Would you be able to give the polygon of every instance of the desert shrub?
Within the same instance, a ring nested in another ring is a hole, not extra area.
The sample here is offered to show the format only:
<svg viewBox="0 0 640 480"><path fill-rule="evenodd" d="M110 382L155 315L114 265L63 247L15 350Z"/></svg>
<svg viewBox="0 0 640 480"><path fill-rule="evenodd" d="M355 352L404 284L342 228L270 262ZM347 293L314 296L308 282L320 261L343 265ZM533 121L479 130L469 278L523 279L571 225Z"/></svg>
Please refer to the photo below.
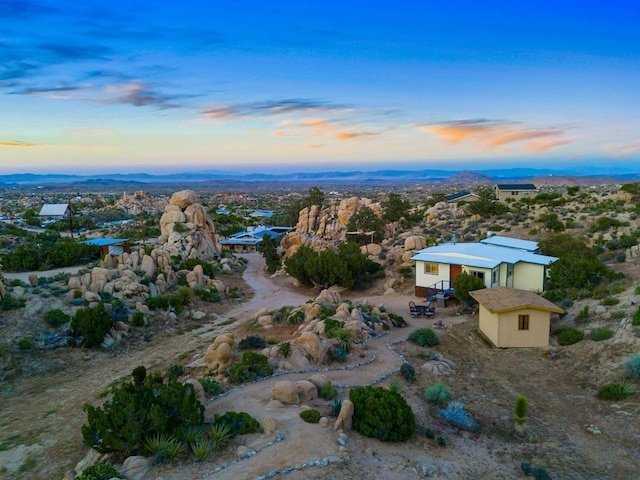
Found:
<svg viewBox="0 0 640 480"><path fill-rule="evenodd" d="M342 400L337 398L334 398L329 404L331 416L336 417L338 416L342 408Z"/></svg>
<svg viewBox="0 0 640 480"><path fill-rule="evenodd" d="M216 273L216 267L212 263L199 259L193 258L189 258L184 261L178 266L177 270L188 270L192 271L196 265L200 265L202 268L203 274L210 278L214 278ZM174 225L179 225L178 223Z"/></svg>
<svg viewBox="0 0 640 480"><path fill-rule="evenodd" d="M337 395L337 389L333 386L331 382L329 382L329 383L320 389L319 394L320 397L326 400L330 400L334 399Z"/></svg>
<svg viewBox="0 0 640 480"><path fill-rule="evenodd" d="M189 445L197 461L205 461L209 456L215 449L215 446L213 442L207 439L199 439L190 443Z"/></svg>
<svg viewBox="0 0 640 480"><path fill-rule="evenodd" d="M451 395L450 389L441 383L439 382L432 386L425 389L424 394L424 398L428 401L436 404L443 405L450 401Z"/></svg>
<svg viewBox="0 0 640 480"><path fill-rule="evenodd" d="M389 313L388 316L391 323L394 327L398 328L402 328L407 326L408 325L405 319L401 316L393 313Z"/></svg>
<svg viewBox="0 0 640 480"><path fill-rule="evenodd" d="M135 312L133 315L133 325L137 327L141 327L145 325L145 318L143 313L141 312Z"/></svg>
<svg viewBox="0 0 640 480"><path fill-rule="evenodd" d="M173 308L178 315L183 311L185 306L191 301L193 297L193 293L191 289L187 286L183 286L178 288L176 292L169 298L169 303Z"/></svg>
<svg viewBox="0 0 640 480"><path fill-rule="evenodd" d="M152 457L154 463L170 463L185 453L185 449L183 443L177 438L173 436L165 434L156 434L146 438L144 442L144 449L146 453Z"/></svg>
<svg viewBox="0 0 640 480"><path fill-rule="evenodd" d="M578 323L587 323L589 319L589 306L585 305L581 311L576 315L575 321Z"/></svg>
<svg viewBox="0 0 640 480"><path fill-rule="evenodd" d="M401 275L405 278L409 278L409 277L413 276L413 268L409 266L402 266L399 271Z"/></svg>
<svg viewBox="0 0 640 480"><path fill-rule="evenodd" d="M268 358L265 356L251 351L243 352L242 360L240 363L234 364L228 372L228 375L231 381L238 384L251 382L263 377L269 376L273 374L273 368L268 365Z"/></svg>
<svg viewBox="0 0 640 480"><path fill-rule="evenodd" d="M71 317L59 309L54 309L47 311L44 315L45 320L50 327L54 328L58 328L65 324L69 321Z"/></svg>
<svg viewBox="0 0 640 480"><path fill-rule="evenodd" d="M214 425L228 426L233 437L234 436L262 432L262 429L258 421L246 412L240 412L228 411L221 415L215 414L214 419Z"/></svg>
<svg viewBox="0 0 640 480"><path fill-rule="evenodd" d="M521 432L523 431L527 421L528 407L528 400L526 396L518 395L515 400L514 409L514 419L517 431Z"/></svg>
<svg viewBox="0 0 640 480"><path fill-rule="evenodd" d="M168 367L165 375L168 380L173 381L177 380L178 378L184 374L184 367L181 365L173 364Z"/></svg>
<svg viewBox="0 0 640 480"><path fill-rule="evenodd" d="M198 381L202 386L206 394L212 397L220 395L223 391L223 388L220 383L209 376L203 376L198 379Z"/></svg>
<svg viewBox="0 0 640 480"><path fill-rule="evenodd" d="M232 286L234 287L229 287L228 292L228 296L233 299L237 299L242 298L242 293L238 286Z"/></svg>
<svg viewBox="0 0 640 480"><path fill-rule="evenodd" d="M593 330L592 330L590 334L590 339L594 341L601 341L606 340L611 338L614 334L613 330L606 328L597 328Z"/></svg>
<svg viewBox="0 0 640 480"><path fill-rule="evenodd" d="M26 300L23 298L16 298L9 293L6 293L0 300L0 310L5 311L14 310L22 308L26 305Z"/></svg>
<svg viewBox="0 0 640 480"><path fill-rule="evenodd" d="M249 335L241 340L238 345L239 350L262 349L266 347L267 343L265 338L258 335Z"/></svg>
<svg viewBox="0 0 640 480"><path fill-rule="evenodd" d="M440 415L451 424L463 430L473 432L478 431L480 426L476 421L472 419L466 411L462 402L458 401L452 401L443 409L439 411Z"/></svg>
<svg viewBox="0 0 640 480"><path fill-rule="evenodd" d="M95 308L88 307L77 310L71 322L71 329L75 338L84 337L82 345L89 348L98 347L102 344L104 337L111 329L114 323L113 319L101 301Z"/></svg>
<svg viewBox="0 0 640 480"><path fill-rule="evenodd" d="M521 462L521 469L526 476L531 476L535 478L535 480L551 480L551 477L544 468L540 467L536 467L532 466L529 462Z"/></svg>
<svg viewBox="0 0 640 480"><path fill-rule="evenodd" d="M435 332L430 328L422 328L414 331L409 335L408 339L412 342L424 347L433 347L441 344Z"/></svg>
<svg viewBox="0 0 640 480"><path fill-rule="evenodd" d="M626 372L633 377L640 377L640 355L635 355L625 362L624 365Z"/></svg>
<svg viewBox="0 0 640 480"><path fill-rule="evenodd" d="M605 297L601 302L602 305L609 306L617 305L619 303L619 299L615 297Z"/></svg>
<svg viewBox="0 0 640 480"><path fill-rule="evenodd" d="M111 399L99 407L85 403L84 410L87 414L87 423L82 428L84 443L101 453L118 452L128 455L139 453L148 439L156 435L179 436L183 430L192 426L204 425L204 406L197 400L192 385L171 381L164 383L161 375L142 376L145 372L141 369L136 369L135 383L125 383L119 387L114 387L111 392Z"/></svg>
<svg viewBox="0 0 640 480"><path fill-rule="evenodd" d="M169 298L162 296L158 296L156 297L150 297L145 301L145 305L149 307L149 309L154 310L168 310L169 306Z"/></svg>
<svg viewBox="0 0 640 480"><path fill-rule="evenodd" d="M636 392L635 389L630 383L626 382L619 382L617 383L609 384L605 385L598 390L596 397L601 400L610 400L617 401L622 400Z"/></svg>
<svg viewBox="0 0 640 480"><path fill-rule="evenodd" d="M278 354L282 355L284 358L288 358L290 356L291 352L291 343L287 342L280 342L278 346Z"/></svg>
<svg viewBox="0 0 640 480"><path fill-rule="evenodd" d="M562 346L566 346L574 344L584 339L584 333L574 329L566 328L561 331L557 336L558 344Z"/></svg>
<svg viewBox="0 0 640 480"><path fill-rule="evenodd" d="M353 428L363 435L376 438L382 441L397 442L406 440L415 432L415 416L410 406L400 394L381 387L366 386L353 388L349 394L349 399L354 403Z"/></svg>
<svg viewBox="0 0 640 480"><path fill-rule="evenodd" d="M34 347L33 346L33 342L29 339L25 338L21 338L17 343L19 349L22 350L29 350Z"/></svg>
<svg viewBox="0 0 640 480"><path fill-rule="evenodd" d="M400 371L401 375L408 381L412 382L416 381L416 375L415 368L410 364L404 361L400 369Z"/></svg>
<svg viewBox="0 0 640 480"><path fill-rule="evenodd" d="M633 326L640 326L640 306L634 315L633 314L632 320L631 322Z"/></svg>
<svg viewBox="0 0 640 480"><path fill-rule="evenodd" d="M305 422L310 423L317 423L320 421L321 415L316 409L308 409L301 412L300 411L300 416Z"/></svg>
<svg viewBox="0 0 640 480"><path fill-rule="evenodd" d="M88 467L83 470L80 476L77 477L77 480L101 480L115 478L119 478L119 473L111 464L105 463L98 463Z"/></svg>
<svg viewBox="0 0 640 480"><path fill-rule="evenodd" d="M194 295L198 297L200 300L211 303L218 303L222 301L222 296L215 287L209 288L205 288L199 285L195 285L192 290Z"/></svg>
<svg viewBox="0 0 640 480"><path fill-rule="evenodd" d="M618 319L618 320L623 318L627 315L626 311L622 310L618 310L611 312L610 316L611 318L612 319Z"/></svg>

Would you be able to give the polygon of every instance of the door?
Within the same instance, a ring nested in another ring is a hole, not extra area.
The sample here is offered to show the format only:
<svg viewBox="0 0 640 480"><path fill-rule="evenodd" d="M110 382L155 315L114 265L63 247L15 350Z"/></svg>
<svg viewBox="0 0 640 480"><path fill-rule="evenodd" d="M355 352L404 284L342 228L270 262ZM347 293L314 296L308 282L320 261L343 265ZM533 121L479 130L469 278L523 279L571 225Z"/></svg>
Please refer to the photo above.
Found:
<svg viewBox="0 0 640 480"><path fill-rule="evenodd" d="M462 271L462 266L460 265L450 265L450 288L453 288L453 283L455 279L455 277L461 273Z"/></svg>

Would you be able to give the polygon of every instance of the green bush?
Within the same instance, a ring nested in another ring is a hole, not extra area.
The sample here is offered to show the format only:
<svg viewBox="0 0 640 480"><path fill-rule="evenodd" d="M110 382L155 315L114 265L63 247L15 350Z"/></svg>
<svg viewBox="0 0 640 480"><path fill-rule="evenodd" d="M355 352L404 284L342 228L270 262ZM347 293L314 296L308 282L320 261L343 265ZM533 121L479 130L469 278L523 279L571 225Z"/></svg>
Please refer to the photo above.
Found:
<svg viewBox="0 0 640 480"><path fill-rule="evenodd" d="M265 356L251 351L243 352L242 360L240 363L234 364L228 372L231 382L238 384L247 383L251 382L263 377L269 376L273 374L273 368L268 365L268 358Z"/></svg>
<svg viewBox="0 0 640 480"><path fill-rule="evenodd" d="M16 298L9 293L6 293L0 300L0 310L3 311L15 310L21 308L23 308L26 304L26 299L22 298Z"/></svg>
<svg viewBox="0 0 640 480"><path fill-rule="evenodd" d="M616 319L618 320L623 318L628 315L627 314L626 311L622 310L618 310L611 312L610 317L611 315L611 319Z"/></svg>
<svg viewBox="0 0 640 480"><path fill-rule="evenodd" d="M291 352L291 343L287 342L280 342L278 346L278 353L284 357L284 358L288 358L290 356Z"/></svg>
<svg viewBox="0 0 640 480"><path fill-rule="evenodd" d="M149 309L154 310L169 310L169 298L162 296L158 296L156 297L150 297L145 301L145 305L149 307Z"/></svg>
<svg viewBox="0 0 640 480"><path fill-rule="evenodd" d="M333 386L331 382L329 382L329 383L320 389L319 394L320 397L326 400L333 400L337 395L337 389Z"/></svg>
<svg viewBox="0 0 640 480"><path fill-rule="evenodd" d="M46 312L44 315L45 320L50 327L54 328L58 328L69 322L71 317L59 309L54 309Z"/></svg>
<svg viewBox="0 0 640 480"><path fill-rule="evenodd" d="M249 335L241 340L238 345L239 350L262 349L266 347L267 343L265 338L258 335Z"/></svg>
<svg viewBox="0 0 640 480"><path fill-rule="evenodd" d="M601 302L602 305L609 306L617 305L619 303L619 299L615 297L605 297Z"/></svg>
<svg viewBox="0 0 640 480"><path fill-rule="evenodd" d="M601 341L609 339L613 337L614 333L611 329L605 328L597 328L593 330L592 330L590 334L590 339L594 341Z"/></svg>
<svg viewBox="0 0 640 480"><path fill-rule="evenodd" d="M634 315L633 314L632 320L631 322L633 326L640 326L640 306Z"/></svg>
<svg viewBox="0 0 640 480"><path fill-rule="evenodd" d="M193 293L191 289L187 286L181 286L169 299L169 303L174 309L177 314L181 314L185 306L191 301L193 297Z"/></svg>
<svg viewBox="0 0 640 480"><path fill-rule="evenodd" d="M212 397L218 396L223 392L223 388L220 383L209 376L203 376L198 379L198 381L202 386L206 394Z"/></svg>
<svg viewBox="0 0 640 480"><path fill-rule="evenodd" d="M165 375L168 381L173 381L177 380L180 376L184 375L184 367L181 365L173 364L168 367Z"/></svg>
<svg viewBox="0 0 640 480"><path fill-rule="evenodd" d="M23 338L18 341L18 348L21 350L29 350L33 348L33 343L30 339L24 338Z"/></svg>
<svg viewBox="0 0 640 480"><path fill-rule="evenodd" d="M434 331L430 328L422 328L414 331L409 335L408 339L412 342L424 347L433 347L439 345L440 343L439 339Z"/></svg>
<svg viewBox="0 0 640 480"><path fill-rule="evenodd" d="M640 377L640 355L636 355L632 357L623 364L627 373L633 377Z"/></svg>
<svg viewBox="0 0 640 480"><path fill-rule="evenodd" d="M80 476L78 476L76 480L108 480L112 478L119 478L120 474L113 466L107 463L98 463L88 467L83 470Z"/></svg>
<svg viewBox="0 0 640 480"><path fill-rule="evenodd" d="M301 412L300 411L300 416L305 422L310 423L317 423L320 421L321 415L316 409L308 409Z"/></svg>
<svg viewBox="0 0 640 480"><path fill-rule="evenodd" d="M71 328L74 337L85 337L81 345L91 348L99 347L102 343L106 334L110 331L114 324L113 319L101 301L95 308L87 307L77 310L71 322Z"/></svg>
<svg viewBox="0 0 640 480"><path fill-rule="evenodd" d="M584 339L584 333L580 331L570 328L566 328L561 331L557 336L558 344L562 346L566 346L574 344Z"/></svg>
<svg viewBox="0 0 640 480"><path fill-rule="evenodd" d="M618 401L622 400L636 392L635 389L630 383L626 382L619 382L617 383L609 384L605 385L598 390L596 397L601 400L609 400Z"/></svg>
<svg viewBox="0 0 640 480"><path fill-rule="evenodd" d="M189 258L181 263L178 267L178 270L188 270L192 271L196 265L200 265L202 268L204 276L205 275L212 279L215 277L216 271L216 267L210 262L199 259Z"/></svg>
<svg viewBox="0 0 640 480"><path fill-rule="evenodd" d="M445 405L450 401L451 397L451 393L449 388L442 384L443 383L438 382L432 386L425 389L424 394L424 398L428 401L435 404L441 405Z"/></svg>
<svg viewBox="0 0 640 480"><path fill-rule="evenodd" d="M84 410L87 414L87 423L82 428L82 433L85 444L101 453L120 452L127 456L141 452L147 440L156 435L180 436L182 431L192 426L200 426L204 424L204 406L197 400L192 385L170 381L164 384L161 375L142 376L142 369L137 368L135 382L112 388L111 399L99 407L85 403Z"/></svg>
<svg viewBox="0 0 640 480"><path fill-rule="evenodd" d="M416 380L416 375L415 368L410 364L404 361L400 369L400 373L407 381L411 382L415 382Z"/></svg>
<svg viewBox="0 0 640 480"><path fill-rule="evenodd" d="M363 435L376 438L382 441L397 442L406 440L415 432L415 417L411 408L400 394L381 387L366 386L353 388L349 394L349 399L354 403L353 428Z"/></svg>
<svg viewBox="0 0 640 480"><path fill-rule="evenodd" d="M229 427L232 435L234 436L262 432L262 428L257 420L247 413L245 412L240 412L228 411L221 415L215 414L214 417L214 425L220 425Z"/></svg>
<svg viewBox="0 0 640 480"><path fill-rule="evenodd" d="M141 327L145 325L145 318L143 313L141 312L135 312L133 315L133 325L137 327Z"/></svg>

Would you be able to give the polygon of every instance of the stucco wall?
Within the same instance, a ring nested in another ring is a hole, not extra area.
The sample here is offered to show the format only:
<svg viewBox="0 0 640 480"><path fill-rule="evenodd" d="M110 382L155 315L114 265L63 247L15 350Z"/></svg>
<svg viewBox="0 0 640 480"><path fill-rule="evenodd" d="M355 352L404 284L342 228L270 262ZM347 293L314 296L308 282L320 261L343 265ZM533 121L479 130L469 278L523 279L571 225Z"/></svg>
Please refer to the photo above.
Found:
<svg viewBox="0 0 640 480"><path fill-rule="evenodd" d="M450 278L450 268L449 264L438 264L438 275L424 274L425 265L425 261L416 261L415 271L416 273L416 286L429 287L440 281L444 281L448 282ZM449 283L445 283L445 288L449 287Z"/></svg>
<svg viewBox="0 0 640 480"><path fill-rule="evenodd" d="M496 345L503 348L510 347L540 347L549 345L550 316L549 312L531 309L523 309L518 311L503 313L499 315L498 341ZM529 314L529 330L518 330L518 316L525 314Z"/></svg>
<svg viewBox="0 0 640 480"><path fill-rule="evenodd" d="M516 264L514 268L514 281L513 288L538 292L542 292L544 285L544 275L545 267L542 265L531 264L522 262Z"/></svg>
<svg viewBox="0 0 640 480"><path fill-rule="evenodd" d="M497 314L493 314L487 309L483 305L479 305L479 328L482 332L494 345L498 346L499 340L498 341L499 329L499 322L498 324L499 317Z"/></svg>

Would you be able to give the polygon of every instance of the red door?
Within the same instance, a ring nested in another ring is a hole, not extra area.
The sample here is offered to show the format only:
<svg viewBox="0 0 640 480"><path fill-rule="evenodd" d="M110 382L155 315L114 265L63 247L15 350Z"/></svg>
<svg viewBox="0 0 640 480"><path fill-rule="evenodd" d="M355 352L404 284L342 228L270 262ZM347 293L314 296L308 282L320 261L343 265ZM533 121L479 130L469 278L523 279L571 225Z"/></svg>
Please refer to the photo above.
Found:
<svg viewBox="0 0 640 480"><path fill-rule="evenodd" d="M453 284L454 280L458 274L459 275L462 271L462 266L460 265L450 265L450 288L453 288Z"/></svg>

